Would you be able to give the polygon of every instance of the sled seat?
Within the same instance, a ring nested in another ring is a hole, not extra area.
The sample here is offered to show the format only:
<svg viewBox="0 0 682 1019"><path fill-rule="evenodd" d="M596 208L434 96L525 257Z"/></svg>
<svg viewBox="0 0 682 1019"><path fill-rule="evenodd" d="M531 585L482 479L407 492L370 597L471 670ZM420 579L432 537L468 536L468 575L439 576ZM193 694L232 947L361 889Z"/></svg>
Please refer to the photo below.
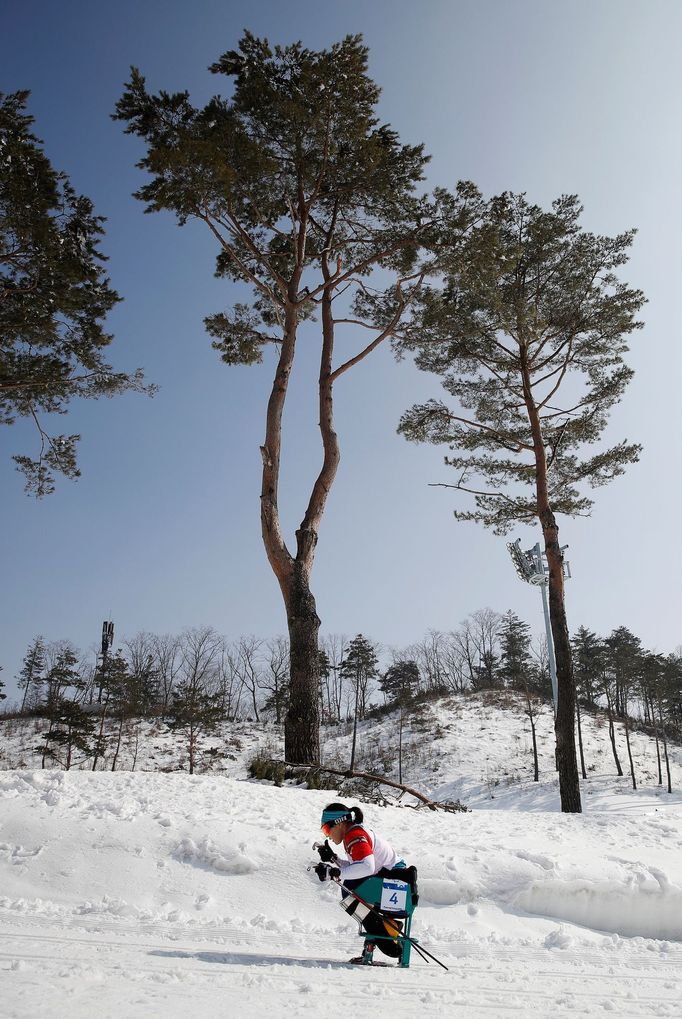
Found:
<svg viewBox="0 0 682 1019"><path fill-rule="evenodd" d="M411 945L407 938L411 937L412 915L418 902L417 869L413 866L389 870L385 869L359 883L352 891L369 904L376 913L370 912L351 896L341 904L361 925L360 935L364 938L363 958L370 964L375 945L385 954L398 959L399 967L409 968Z"/></svg>

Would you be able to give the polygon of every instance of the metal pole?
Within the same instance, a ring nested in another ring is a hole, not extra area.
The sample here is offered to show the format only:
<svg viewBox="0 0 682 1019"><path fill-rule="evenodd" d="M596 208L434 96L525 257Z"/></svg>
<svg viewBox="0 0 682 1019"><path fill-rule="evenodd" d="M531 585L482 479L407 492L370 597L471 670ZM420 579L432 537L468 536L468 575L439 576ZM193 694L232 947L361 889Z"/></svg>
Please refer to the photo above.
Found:
<svg viewBox="0 0 682 1019"><path fill-rule="evenodd" d="M555 714L557 709L558 695L555 657L549 612L547 593L548 582L546 580L540 585L542 598L547 640L549 665ZM542 552L540 544L538 542L534 547L539 573L544 574L544 565Z"/></svg>

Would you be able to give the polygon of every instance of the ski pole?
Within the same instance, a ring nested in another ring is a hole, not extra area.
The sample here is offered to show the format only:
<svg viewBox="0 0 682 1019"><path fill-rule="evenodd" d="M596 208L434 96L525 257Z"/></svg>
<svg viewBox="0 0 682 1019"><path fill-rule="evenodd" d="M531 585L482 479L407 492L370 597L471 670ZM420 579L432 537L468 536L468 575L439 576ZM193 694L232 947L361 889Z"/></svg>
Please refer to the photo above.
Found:
<svg viewBox="0 0 682 1019"><path fill-rule="evenodd" d="M394 921L392 921L383 914L377 911L373 906L360 896L353 890L344 885L340 878L332 878L341 888L362 904L373 914L379 918L385 924L389 923L395 932L398 939L409 942L422 957L427 956L448 972L448 967L425 949L417 942L412 938L401 933Z"/></svg>

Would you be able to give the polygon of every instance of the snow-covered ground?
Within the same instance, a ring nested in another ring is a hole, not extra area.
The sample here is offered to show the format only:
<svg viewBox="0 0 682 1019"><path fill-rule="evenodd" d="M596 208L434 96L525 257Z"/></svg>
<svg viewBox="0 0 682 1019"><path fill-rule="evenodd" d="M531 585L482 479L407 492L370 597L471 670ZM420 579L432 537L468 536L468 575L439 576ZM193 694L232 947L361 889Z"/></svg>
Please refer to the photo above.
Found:
<svg viewBox="0 0 682 1019"><path fill-rule="evenodd" d="M275 727L244 726L221 733L221 748L231 747L220 771L195 776L157 771L42 771L19 768L15 755L36 744L36 734L13 724L3 737L5 771L0 771L0 958L2 1019L114 1019L186 1019L188 1014L230 1017L363 1014L391 1017L459 1015L473 1017L612 1015L616 1017L682 1016L682 795L658 788L650 741L637 733L634 740L640 790L632 794L623 744L624 778L616 779L606 730L599 720L587 719L585 737L589 777L583 784L584 814L559 814L548 718L543 719L542 783L534 784L519 705L504 710L478 698L459 698L426 707L408 731L404 779L444 798L460 798L474 808L470 813L444 813L364 803L366 816L419 871L421 897L412 933L449 968L447 972L414 956L410 969L370 969L345 965L360 945L355 926L337 906L338 891L307 871L323 805L336 793L246 781L245 760L260 746L278 747ZM137 768L166 767L181 750L154 726L139 739ZM364 765L376 754L388 765L395 746L395 719L387 718L362 727ZM329 761L348 751L346 729L338 726L325 735L325 755ZM674 749L673 784L682 779L679 750Z"/></svg>

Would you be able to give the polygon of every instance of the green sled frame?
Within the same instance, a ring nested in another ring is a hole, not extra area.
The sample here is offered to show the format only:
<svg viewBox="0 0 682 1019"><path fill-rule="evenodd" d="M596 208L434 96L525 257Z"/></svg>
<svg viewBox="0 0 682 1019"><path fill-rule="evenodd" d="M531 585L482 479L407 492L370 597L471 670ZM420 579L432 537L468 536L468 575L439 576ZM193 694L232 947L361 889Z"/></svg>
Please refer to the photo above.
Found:
<svg viewBox="0 0 682 1019"><path fill-rule="evenodd" d="M409 968L412 944L410 940L413 914L417 904L410 883L398 876L399 870L395 876L380 877L376 876L368 878L354 889L352 893L365 900L373 909L387 919L404 921L401 934L397 939L388 935L369 934L363 931L358 932L364 940L362 959L369 966L373 961L373 950L367 946L382 940L402 943L402 954L398 963L399 968Z"/></svg>

